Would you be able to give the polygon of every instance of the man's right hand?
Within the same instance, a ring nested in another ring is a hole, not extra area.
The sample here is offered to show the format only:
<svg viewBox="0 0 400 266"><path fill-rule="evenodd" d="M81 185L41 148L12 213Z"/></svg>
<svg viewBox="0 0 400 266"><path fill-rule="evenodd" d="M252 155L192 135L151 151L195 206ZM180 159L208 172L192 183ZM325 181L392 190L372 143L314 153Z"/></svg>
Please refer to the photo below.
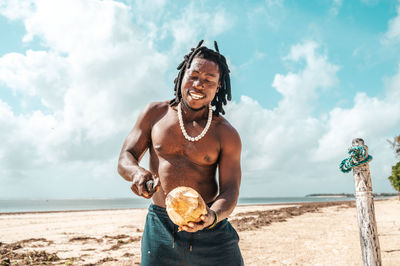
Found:
<svg viewBox="0 0 400 266"><path fill-rule="evenodd" d="M154 193L159 190L160 184L159 179L160 178L155 175L152 174L152 173L145 169L140 167L133 176L133 182L132 180L131 190L137 195L143 197L147 199L151 198ZM153 181L149 183L148 184L149 181Z"/></svg>

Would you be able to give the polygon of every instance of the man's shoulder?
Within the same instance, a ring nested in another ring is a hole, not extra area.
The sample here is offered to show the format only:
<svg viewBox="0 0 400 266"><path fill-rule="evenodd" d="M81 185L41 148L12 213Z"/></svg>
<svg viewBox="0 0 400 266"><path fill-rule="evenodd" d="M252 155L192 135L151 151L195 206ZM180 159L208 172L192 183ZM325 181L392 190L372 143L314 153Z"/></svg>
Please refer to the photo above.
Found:
<svg viewBox="0 0 400 266"><path fill-rule="evenodd" d="M144 109L142 111L138 119L138 123L139 123L144 126L151 128L154 124L155 122L159 120L167 114L169 106L169 101L165 101L161 102L152 102L148 103Z"/></svg>
<svg viewBox="0 0 400 266"><path fill-rule="evenodd" d="M240 136L236 129L231 124L227 119L220 115L221 116L218 116L216 125L218 134L220 137L220 139L223 144L232 145L241 145L241 141Z"/></svg>
<svg viewBox="0 0 400 266"><path fill-rule="evenodd" d="M163 101L161 102L151 102L144 108L143 113L146 117L158 117L159 115L163 115L168 111L169 105L169 101Z"/></svg>
<svg viewBox="0 0 400 266"><path fill-rule="evenodd" d="M152 102L148 103L146 107L145 106L145 111L150 112L163 111L168 110L169 105L169 101L165 100L167 101L156 102Z"/></svg>

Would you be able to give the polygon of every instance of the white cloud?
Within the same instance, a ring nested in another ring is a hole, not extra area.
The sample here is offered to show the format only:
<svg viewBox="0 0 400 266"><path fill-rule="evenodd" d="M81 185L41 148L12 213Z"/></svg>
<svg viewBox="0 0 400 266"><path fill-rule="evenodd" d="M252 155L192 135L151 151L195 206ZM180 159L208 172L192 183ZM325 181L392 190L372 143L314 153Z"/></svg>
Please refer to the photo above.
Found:
<svg viewBox="0 0 400 266"><path fill-rule="evenodd" d="M247 14L248 20L251 28L258 27L265 27L266 24L270 29L274 30L278 30L282 21L286 18L286 13L283 0L266 0L257 7L250 10Z"/></svg>
<svg viewBox="0 0 400 266"><path fill-rule="evenodd" d="M27 31L25 41L38 37L49 51L36 51L28 50L26 54L10 53L0 58L0 81L24 97L38 97L45 107L32 113L14 114L8 105L2 104L2 113L6 114L2 126L2 132L14 132L4 136L4 142L0 154L7 159L1 162L1 168L10 173L1 177L12 177L15 173L22 175L34 167L45 167L46 163L84 160L99 162L116 156L124 136L132 126L139 111L150 100L163 99L169 94L161 89L166 87L164 79L166 70L167 58L155 50L149 42L136 32L135 26L131 24L130 8L122 4L107 1L37 1L29 11L19 15L13 11L16 5L14 1L10 1L10 9L3 7L2 13L14 19L22 19ZM25 148L20 153L21 146Z"/></svg>
<svg viewBox="0 0 400 266"><path fill-rule="evenodd" d="M400 40L400 5L398 5L397 8L397 13L396 17L390 20L388 24L388 29L383 36L382 41L383 43L387 44L394 43L398 43Z"/></svg>
<svg viewBox="0 0 400 266"><path fill-rule="evenodd" d="M215 8L209 11L200 11L197 5L192 2L182 11L182 16L171 20L163 25L162 30L164 35L171 33L174 41L171 51L175 51L174 55L178 54L181 55L183 51L187 52L187 47L193 47L201 39L211 39L220 34L231 29L234 24L233 16L228 13L224 8Z"/></svg>
<svg viewBox="0 0 400 266"><path fill-rule="evenodd" d="M349 146L349 141L345 142L345 140L349 140L358 136L362 136L370 141L379 140L386 137L387 132L393 131L400 122L400 105L394 102L389 98L382 100L373 97L369 97L364 93L359 93L355 96L353 108L349 109L336 108L331 111L329 115L329 120L327 124L327 131L321 137L319 141L319 146L315 153L316 160L322 160L327 161L338 156L343 153L343 149ZM325 152L329 149L329 153Z"/></svg>
<svg viewBox="0 0 400 266"><path fill-rule="evenodd" d="M30 96L39 96L45 106L55 111L63 107L63 97L69 85L70 75L69 71L70 65L66 59L53 52L37 51L28 50L25 55L17 53L9 53L0 58L0 79L6 86L23 95Z"/></svg>
<svg viewBox="0 0 400 266"><path fill-rule="evenodd" d="M72 175L71 180L79 181L82 177L93 181L100 178L116 178L116 161L123 140L132 126L140 110L150 101L164 100L172 97L171 81L167 81L167 71L174 55L181 51L173 48L192 47L203 33L207 37L213 37L232 27L232 21L222 8L211 12L197 12L193 5L189 4L180 16L169 17L163 22L175 28L158 27L154 24L144 22L150 15L156 20L166 15L165 2L159 1L148 9L145 2L136 2L129 6L119 2L91 0L87 1L71 0L57 1L47 0L30 1L6 1L1 3L0 12L9 19L22 21L25 26L26 32L23 40L29 45L30 40L38 40L46 50L38 51L28 50L25 54L17 53L9 53L0 57L0 83L21 95L21 104L38 98L43 106L38 110L16 114L6 102L0 100L0 127L3 144L0 148L0 179L11 184L22 178L29 184L40 178L49 179L63 177L68 178L65 173ZM154 41L159 39L158 33L171 36L175 44L171 49L161 54L154 45ZM64 193L75 185L63 180L65 187L58 190ZM191 36L192 29L184 26L188 23L199 25ZM62 168L69 168L64 174L58 173Z"/></svg>
<svg viewBox="0 0 400 266"><path fill-rule="evenodd" d="M340 10L342 6L343 0L333 0L332 6L331 7L329 11L332 16L336 16L338 15Z"/></svg>
<svg viewBox="0 0 400 266"><path fill-rule="evenodd" d="M47 153L49 146L55 139L55 135L52 129L58 124L51 115L45 115L38 111L26 116L21 115L15 116L12 111L10 106L2 101L0 101L0 136L2 139L2 145L0 151L1 156L0 167L1 171L0 177L3 179L18 177L18 178L27 176L26 172L44 163L54 162L54 157L57 153L57 150L53 153Z"/></svg>
<svg viewBox="0 0 400 266"><path fill-rule="evenodd" d="M293 189L285 186L297 186L299 191L311 193L318 189L322 192L352 191L351 177L347 179L340 172L338 168L339 162L347 156L347 148L351 146L351 139L362 136L370 147L370 151L375 160L371 163L371 170L374 180L386 179L390 171L390 166L393 162L393 152L386 142L388 132L393 132L400 123L400 106L394 96L400 93L397 81L400 76L400 72L392 78L387 80L388 88L388 96L381 100L373 97L369 97L364 93L358 93L354 100L354 105L349 109L335 108L326 115L316 117L312 116L311 108L318 99L318 90L322 88L328 89L338 83L336 73L339 68L328 61L327 56L317 52L318 45L313 42L306 42L292 47L288 55L285 59L297 62L304 60L306 65L296 73L277 74L272 85L283 97L275 109L265 109L256 101L243 95L239 102L230 104L227 109L227 117L238 130L241 136L243 144L243 156L242 160L244 177L251 178L244 183L242 195L246 196L255 195L249 188L265 191L264 195L283 196L289 191L294 194ZM386 181L374 182L376 191L388 190L388 186ZM325 188L320 183L326 184L325 191L321 191Z"/></svg>
<svg viewBox="0 0 400 266"><path fill-rule="evenodd" d="M387 88L386 93L386 99L391 102L396 103L398 103L398 99L400 99L400 63L398 66L398 72L392 77L388 77L384 79L386 88Z"/></svg>
<svg viewBox="0 0 400 266"><path fill-rule="evenodd" d="M282 165L287 165L296 161L296 167L300 167L301 163L299 159L308 157L309 148L314 145L322 126L320 122L311 116L311 107L317 98L317 89L331 87L337 82L336 74L338 67L328 62L327 57L316 52L317 44L313 42L305 42L305 43L293 46L289 54L285 59L297 62L303 60L307 63L305 67L297 73L277 74L272 85L283 97L276 108L272 110L265 109L254 100L248 97L243 96L240 102L231 104L227 112L229 120L237 127L242 137L244 144L243 162L245 163L244 171L264 173L270 170L277 171L284 171ZM299 151L306 154L299 157Z"/></svg>
<svg viewBox="0 0 400 266"><path fill-rule="evenodd" d="M317 97L317 89L333 87L337 82L337 78L335 74L340 69L336 66L328 62L326 56L316 54L316 50L318 46L315 42L306 42L302 44L293 46L289 54L285 59L297 62L300 60L304 59L306 63L306 67L298 73L292 73L290 72L286 75L277 74L274 79L272 86L275 87L278 92L282 94L283 98L279 103L279 112L289 113L294 116L302 116L309 115L312 110L313 103Z"/></svg>
<svg viewBox="0 0 400 266"><path fill-rule="evenodd" d="M27 1L4 1L0 2L0 14L1 14L10 19L13 20L21 19L27 17L32 14L34 7L34 1L30 0L25 0Z"/></svg>

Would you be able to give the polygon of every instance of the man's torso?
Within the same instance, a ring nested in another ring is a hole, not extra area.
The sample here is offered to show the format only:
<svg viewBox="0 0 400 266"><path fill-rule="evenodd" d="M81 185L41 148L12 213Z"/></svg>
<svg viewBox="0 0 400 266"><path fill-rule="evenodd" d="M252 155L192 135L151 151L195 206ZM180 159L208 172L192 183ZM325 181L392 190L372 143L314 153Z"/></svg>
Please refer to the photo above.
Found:
<svg viewBox="0 0 400 266"><path fill-rule="evenodd" d="M214 200L218 194L218 187L216 179L216 171L221 148L218 129L225 120L221 117L214 116L210 128L203 138L198 141L193 142L185 139L179 125L176 108L169 106L167 102L162 102L159 107L159 115L153 124L151 132L151 141L149 145L150 155L150 171L159 176L161 183L161 188L153 197L153 203L159 206L165 207L165 198L169 191L178 186L188 186L193 188L198 191L206 202L210 202ZM184 123L185 129L190 136L196 136L200 134L205 126L207 120L206 118L196 122Z"/></svg>

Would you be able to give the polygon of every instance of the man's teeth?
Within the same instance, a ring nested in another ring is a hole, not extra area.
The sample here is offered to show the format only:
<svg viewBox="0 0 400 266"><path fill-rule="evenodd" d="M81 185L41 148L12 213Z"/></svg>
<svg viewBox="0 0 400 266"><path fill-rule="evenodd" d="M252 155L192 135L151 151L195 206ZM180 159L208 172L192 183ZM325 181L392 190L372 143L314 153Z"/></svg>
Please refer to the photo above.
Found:
<svg viewBox="0 0 400 266"><path fill-rule="evenodd" d="M200 99L204 97L205 96L201 94L191 93L192 98L196 99Z"/></svg>

